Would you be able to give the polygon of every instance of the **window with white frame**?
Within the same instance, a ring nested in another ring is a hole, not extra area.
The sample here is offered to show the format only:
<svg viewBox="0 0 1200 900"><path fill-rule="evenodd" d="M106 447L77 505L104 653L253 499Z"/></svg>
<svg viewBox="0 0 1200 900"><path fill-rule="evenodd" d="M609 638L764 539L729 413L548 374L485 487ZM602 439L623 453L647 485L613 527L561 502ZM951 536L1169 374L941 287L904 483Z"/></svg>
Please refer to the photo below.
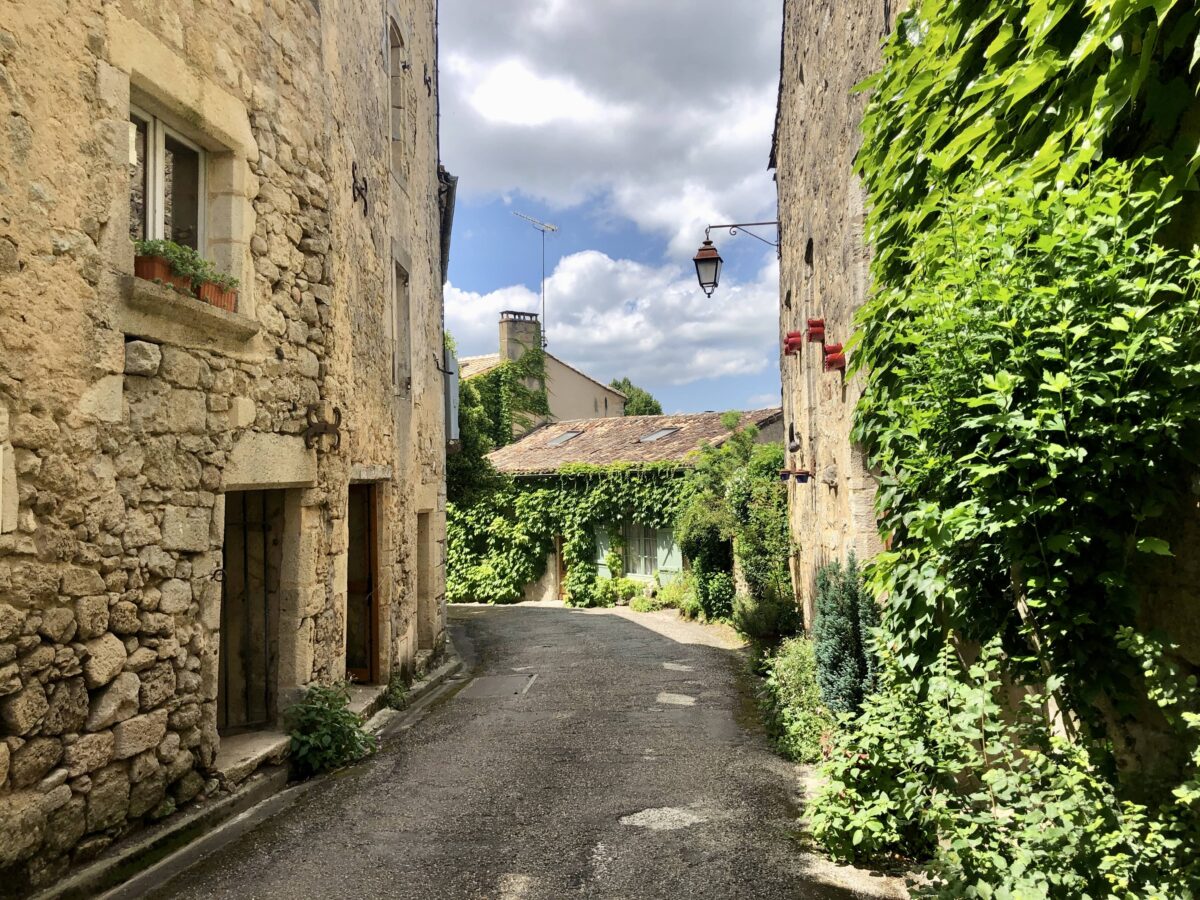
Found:
<svg viewBox="0 0 1200 900"><path fill-rule="evenodd" d="M652 577L657 567L657 537L655 529L634 523L627 523L625 527L625 566L628 574Z"/></svg>
<svg viewBox="0 0 1200 900"><path fill-rule="evenodd" d="M205 199L205 154L203 149L167 126L157 117L131 106L130 113L130 237L135 240L150 239L166 239L204 253Z"/></svg>

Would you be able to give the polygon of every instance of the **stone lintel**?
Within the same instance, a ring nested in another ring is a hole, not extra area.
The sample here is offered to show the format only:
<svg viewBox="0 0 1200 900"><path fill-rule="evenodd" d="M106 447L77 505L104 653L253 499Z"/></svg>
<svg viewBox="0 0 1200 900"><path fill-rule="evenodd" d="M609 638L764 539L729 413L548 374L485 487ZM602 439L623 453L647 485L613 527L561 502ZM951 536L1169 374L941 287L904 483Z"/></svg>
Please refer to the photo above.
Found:
<svg viewBox="0 0 1200 900"><path fill-rule="evenodd" d="M303 437L261 432L246 432L234 445L224 472L224 491L290 488L312 486L317 482L317 451L306 449Z"/></svg>

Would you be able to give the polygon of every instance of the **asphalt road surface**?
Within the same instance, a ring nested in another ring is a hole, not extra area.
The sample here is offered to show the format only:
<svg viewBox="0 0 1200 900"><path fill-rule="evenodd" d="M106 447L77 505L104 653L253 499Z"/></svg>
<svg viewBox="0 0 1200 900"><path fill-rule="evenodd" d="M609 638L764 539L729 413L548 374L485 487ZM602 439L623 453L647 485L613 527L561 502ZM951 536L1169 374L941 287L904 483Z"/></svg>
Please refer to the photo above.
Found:
<svg viewBox="0 0 1200 900"><path fill-rule="evenodd" d="M799 782L795 768L772 753L755 717L750 680L731 631L678 620L673 613L636 614L625 610L571 610L538 603L508 607L459 606L451 608L452 635L468 666L469 674L411 726L388 737L375 758L323 780L295 805L163 886L155 896L189 898L513 898L836 898L896 896L896 884L834 867L805 851L797 829Z"/></svg>

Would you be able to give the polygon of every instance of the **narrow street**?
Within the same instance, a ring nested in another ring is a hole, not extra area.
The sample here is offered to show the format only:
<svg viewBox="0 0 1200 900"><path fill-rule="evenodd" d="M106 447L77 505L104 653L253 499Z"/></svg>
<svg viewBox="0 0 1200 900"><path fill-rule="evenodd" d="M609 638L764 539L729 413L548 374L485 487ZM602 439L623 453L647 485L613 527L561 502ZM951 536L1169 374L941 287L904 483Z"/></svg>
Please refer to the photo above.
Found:
<svg viewBox="0 0 1200 900"><path fill-rule="evenodd" d="M511 607L451 607L453 637L471 670L461 689L443 698L413 727L390 736L376 758L325 780L290 809L160 889L159 897L287 897L556 898L570 897L657 898L832 898L876 896L826 884L806 868L819 863L803 851L795 836L794 769L771 752L756 718L733 632L682 621L672 613L638 614L622 610L573 610L539 604Z"/></svg>

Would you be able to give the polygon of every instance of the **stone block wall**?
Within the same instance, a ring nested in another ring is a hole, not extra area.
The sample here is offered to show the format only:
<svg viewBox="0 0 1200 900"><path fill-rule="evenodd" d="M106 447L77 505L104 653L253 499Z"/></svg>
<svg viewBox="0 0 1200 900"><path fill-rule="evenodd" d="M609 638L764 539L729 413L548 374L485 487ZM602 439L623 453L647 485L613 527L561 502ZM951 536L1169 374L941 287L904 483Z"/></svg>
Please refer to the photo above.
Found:
<svg viewBox="0 0 1200 900"><path fill-rule="evenodd" d="M15 0L0 18L0 559L0 880L11 893L47 884L143 823L160 818L202 794L220 790L218 717L226 506L241 491L272 491L281 508L272 591L274 728L285 705L310 681L345 677L347 494L351 480L375 483L380 498L379 595L382 612L374 671L379 680L417 663L419 614L443 632L444 453L440 228L437 169L435 21L433 0L316 2L301 0L203 0L183 5L125 0ZM134 277L129 228L129 111L131 102L152 111L206 150L207 257L242 280L238 309L231 314ZM387 21L404 31L411 79L406 176L398 189L391 171ZM413 390L400 397L392 386L392 274L399 259L409 274ZM434 606L418 603L417 515L432 512L433 566L424 581ZM339 411L341 442L326 434L307 446L308 409L327 419ZM350 196L352 166L368 185L367 211Z"/></svg>
<svg viewBox="0 0 1200 900"><path fill-rule="evenodd" d="M851 338L853 317L866 298L869 287L869 250L863 233L866 197L852 164L861 142L859 127L867 98L854 87L880 65L882 44L905 4L859 0L785 0L781 80L772 163L776 171L781 240L780 287L780 342L788 331L805 330L808 318L824 319L826 343L844 343ZM876 483L850 436L854 408L861 393L861 377L848 378L838 371L824 371L821 343L805 343L797 355L781 355L786 443L799 442L799 450L788 453L788 467L809 469L814 475L807 483L789 482L789 513L797 551L793 565L794 583L809 627L812 622L816 570L826 563L844 559L852 551L864 560L880 550L873 507Z"/></svg>

